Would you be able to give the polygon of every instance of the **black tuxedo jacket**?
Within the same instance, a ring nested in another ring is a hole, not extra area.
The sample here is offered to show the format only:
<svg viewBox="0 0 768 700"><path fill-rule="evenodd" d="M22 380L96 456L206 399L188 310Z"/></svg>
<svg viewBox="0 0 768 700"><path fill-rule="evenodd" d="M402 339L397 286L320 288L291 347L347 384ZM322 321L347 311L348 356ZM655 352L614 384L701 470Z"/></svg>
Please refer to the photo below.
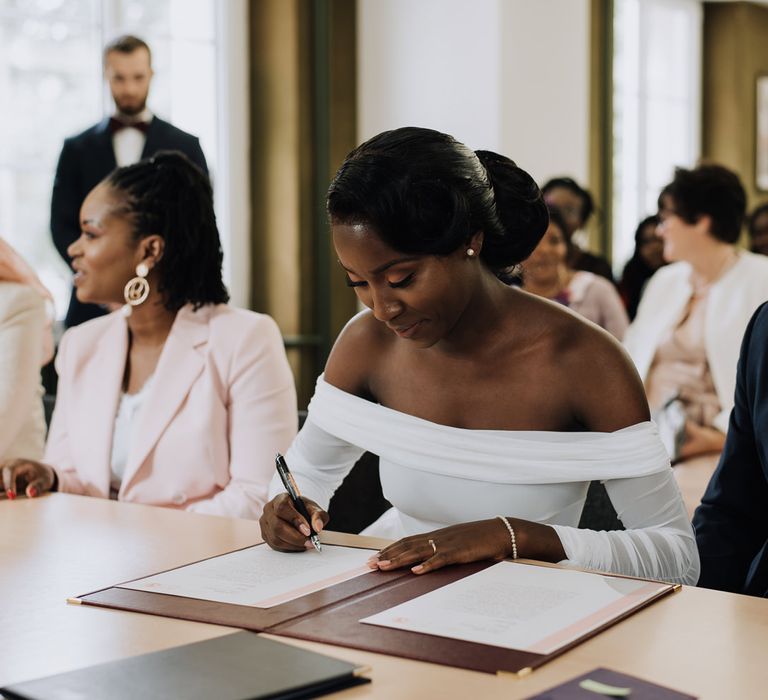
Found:
<svg viewBox="0 0 768 700"><path fill-rule="evenodd" d="M768 596L768 304L763 304L754 314L744 335L738 367L734 409L731 414L725 446L718 466L710 482L693 520L701 561L700 586L751 595Z"/></svg>
<svg viewBox="0 0 768 700"><path fill-rule="evenodd" d="M51 206L51 228L54 244L65 261L70 263L66 248L80 236L79 213L80 207L87 194L107 175L117 167L109 126L109 118L104 120L78 135L66 139L58 161L53 190ZM198 138L179 129L154 115L148 127L142 158L150 157L160 150L176 150L182 152L207 173L207 165ZM66 326L74 326L104 313L100 306L89 304L82 304L75 298L74 289L65 321Z"/></svg>

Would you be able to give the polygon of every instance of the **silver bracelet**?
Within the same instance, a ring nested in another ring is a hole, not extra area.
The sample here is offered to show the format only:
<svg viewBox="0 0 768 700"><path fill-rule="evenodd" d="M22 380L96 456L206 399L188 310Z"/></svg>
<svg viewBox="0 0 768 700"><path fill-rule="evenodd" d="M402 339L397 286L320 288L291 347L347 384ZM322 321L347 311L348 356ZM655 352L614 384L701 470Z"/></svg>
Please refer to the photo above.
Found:
<svg viewBox="0 0 768 700"><path fill-rule="evenodd" d="M499 515L495 517L500 519L504 524L508 531L511 539L512 545L512 559L514 560L518 558L516 539L514 530L505 516Z"/></svg>

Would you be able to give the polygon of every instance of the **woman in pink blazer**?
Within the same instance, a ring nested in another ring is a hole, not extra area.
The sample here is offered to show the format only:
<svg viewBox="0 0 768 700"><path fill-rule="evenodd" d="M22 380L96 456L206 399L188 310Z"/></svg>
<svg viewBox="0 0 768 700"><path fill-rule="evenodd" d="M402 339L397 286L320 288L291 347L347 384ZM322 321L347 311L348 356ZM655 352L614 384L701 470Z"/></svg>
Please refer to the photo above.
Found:
<svg viewBox="0 0 768 700"><path fill-rule="evenodd" d="M206 176L182 154L169 152L115 171L90 193L81 207L81 237L69 247L79 301L122 306L120 310L69 330L61 341L56 363L59 375L58 394L43 463L21 459L2 465L3 490L10 498L23 491L31 498L49 489L226 516L259 518L274 469L273 455L288 448L297 428L295 387L278 328L271 317L227 306L228 294L221 278L222 253L214 215L211 188Z"/></svg>

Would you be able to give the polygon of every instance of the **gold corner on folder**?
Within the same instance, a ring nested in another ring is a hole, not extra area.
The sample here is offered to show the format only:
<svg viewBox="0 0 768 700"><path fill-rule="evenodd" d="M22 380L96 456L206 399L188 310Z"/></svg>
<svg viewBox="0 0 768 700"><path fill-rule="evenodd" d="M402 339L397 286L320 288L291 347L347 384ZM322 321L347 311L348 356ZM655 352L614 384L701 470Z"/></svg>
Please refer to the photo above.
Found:
<svg viewBox="0 0 768 700"><path fill-rule="evenodd" d="M372 668L371 666L361 666L353 670L353 677L361 677L371 672Z"/></svg>
<svg viewBox="0 0 768 700"><path fill-rule="evenodd" d="M516 672L501 670L497 670L496 675L500 677L510 676L516 679L520 679L529 675L534 671L531 667L525 667Z"/></svg>
<svg viewBox="0 0 768 700"><path fill-rule="evenodd" d="M67 598L65 603L72 605L78 605L82 604L82 601L78 598Z"/></svg>

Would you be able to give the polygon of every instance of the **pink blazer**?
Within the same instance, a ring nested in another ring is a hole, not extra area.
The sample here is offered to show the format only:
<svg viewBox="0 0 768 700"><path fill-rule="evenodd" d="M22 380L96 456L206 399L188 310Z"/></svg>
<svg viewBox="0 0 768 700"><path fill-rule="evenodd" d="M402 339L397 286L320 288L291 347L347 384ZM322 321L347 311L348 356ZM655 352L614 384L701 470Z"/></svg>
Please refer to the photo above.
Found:
<svg viewBox="0 0 768 700"><path fill-rule="evenodd" d="M286 450L297 431L297 412L295 388L278 327L271 317L223 305L210 305L193 312L191 306L183 307L178 313L161 354L139 420L118 497L122 501L182 508L198 512L235 517L258 518L266 501L269 482L274 473L274 452ZM56 362L59 378L57 399L46 447L45 461L57 471L60 491L109 498L112 437L128 349L127 323L118 311L69 330L62 339Z"/></svg>

